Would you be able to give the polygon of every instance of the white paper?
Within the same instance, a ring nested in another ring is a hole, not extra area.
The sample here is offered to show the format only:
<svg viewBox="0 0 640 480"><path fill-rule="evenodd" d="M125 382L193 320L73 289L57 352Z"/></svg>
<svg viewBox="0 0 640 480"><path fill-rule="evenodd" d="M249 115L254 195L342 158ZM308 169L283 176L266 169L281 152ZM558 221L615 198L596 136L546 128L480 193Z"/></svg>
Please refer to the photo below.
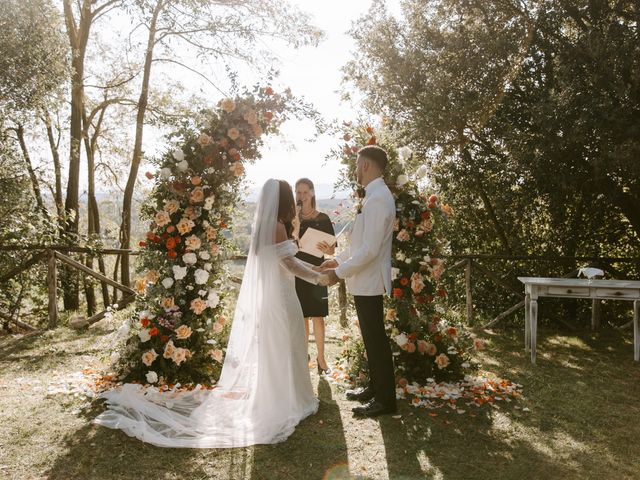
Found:
<svg viewBox="0 0 640 480"><path fill-rule="evenodd" d="M323 257L324 253L317 248L317 244L323 241L331 245L335 244L336 240L336 237L332 235L313 228L307 228L304 234L299 241L299 250L319 258Z"/></svg>

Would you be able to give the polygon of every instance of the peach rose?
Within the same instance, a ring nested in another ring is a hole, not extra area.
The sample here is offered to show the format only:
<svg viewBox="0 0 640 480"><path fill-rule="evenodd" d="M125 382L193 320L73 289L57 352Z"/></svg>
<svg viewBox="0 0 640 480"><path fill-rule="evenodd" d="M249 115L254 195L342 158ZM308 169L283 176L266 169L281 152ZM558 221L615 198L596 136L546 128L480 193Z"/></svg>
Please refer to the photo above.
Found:
<svg viewBox="0 0 640 480"><path fill-rule="evenodd" d="M204 192L202 188L201 187L197 187L191 192L190 197L190 201L193 203L201 203L204 199Z"/></svg>
<svg viewBox="0 0 640 480"><path fill-rule="evenodd" d="M230 167L231 172L236 176L241 176L244 172L244 167L241 162L236 161L231 164Z"/></svg>
<svg viewBox="0 0 640 480"><path fill-rule="evenodd" d="M216 256L220 253L220 248L219 246L215 244L211 244L210 247L209 252L210 250L211 255Z"/></svg>
<svg viewBox="0 0 640 480"><path fill-rule="evenodd" d="M173 297L164 297L161 301L161 306L167 310L172 308L176 305L175 304Z"/></svg>
<svg viewBox="0 0 640 480"><path fill-rule="evenodd" d="M430 343L428 343L426 347L425 352L430 356L434 356L437 352L437 348L434 344Z"/></svg>
<svg viewBox="0 0 640 480"><path fill-rule="evenodd" d="M418 294L423 290L424 286L423 276L418 272L414 272L411 277L411 285L412 291L416 294Z"/></svg>
<svg viewBox="0 0 640 480"><path fill-rule="evenodd" d="M386 313L386 320L391 321L396 320L397 318L397 314L395 309L388 309Z"/></svg>
<svg viewBox="0 0 640 480"><path fill-rule="evenodd" d="M191 357L191 353L188 349L182 348L176 348L174 352L173 351L172 359L176 365L179 365L186 360Z"/></svg>
<svg viewBox="0 0 640 480"><path fill-rule="evenodd" d="M170 214L174 213L178 210L180 205L178 201L174 200L169 200L165 202L164 207L164 211Z"/></svg>
<svg viewBox="0 0 640 480"><path fill-rule="evenodd" d="M190 308L196 315L200 315L207 307L207 302L200 298L195 298L195 299L191 301Z"/></svg>
<svg viewBox="0 0 640 480"><path fill-rule="evenodd" d="M142 295L146 292L147 282L145 278L138 278L135 283L135 287L134 285L135 290L138 294Z"/></svg>
<svg viewBox="0 0 640 480"><path fill-rule="evenodd" d="M167 224L171 221L169 214L165 211L160 211L155 214L154 220L156 224L160 227L161 227Z"/></svg>
<svg viewBox="0 0 640 480"><path fill-rule="evenodd" d="M208 135L205 133L201 133L199 136L197 141L199 145L204 146L210 145L212 142L212 138Z"/></svg>
<svg viewBox="0 0 640 480"><path fill-rule="evenodd" d="M245 121L252 125L257 123L257 115L255 111L254 110L250 110L245 113L243 117Z"/></svg>
<svg viewBox="0 0 640 480"><path fill-rule="evenodd" d="M449 359L446 354L442 353L435 358L435 362L437 365L439 369L443 369L447 367L449 364Z"/></svg>
<svg viewBox="0 0 640 480"><path fill-rule="evenodd" d="M230 98L225 98L220 102L220 106L225 112L230 113L234 111L236 107L236 104L234 100Z"/></svg>
<svg viewBox="0 0 640 480"><path fill-rule="evenodd" d="M416 345L412 342L408 342L405 346L405 348L404 348L407 352L411 353L415 352L416 348Z"/></svg>
<svg viewBox="0 0 640 480"><path fill-rule="evenodd" d="M179 232L183 235L190 232L195 226L195 223L191 220L187 218L182 218L178 223L176 226Z"/></svg>
<svg viewBox="0 0 640 480"><path fill-rule="evenodd" d="M259 124L255 124L253 125L252 126L253 134L257 137L261 136L263 134L263 130L261 126Z"/></svg>
<svg viewBox="0 0 640 480"><path fill-rule="evenodd" d="M198 250L201 246L202 243L200 239L197 235L192 235L188 237L187 237L185 241L185 243L186 247L192 250Z"/></svg>
<svg viewBox="0 0 640 480"><path fill-rule="evenodd" d="M156 284L160 277L160 273L156 270L150 270L145 274L145 278L149 283Z"/></svg>
<svg viewBox="0 0 640 480"><path fill-rule="evenodd" d="M217 229L216 229L212 227L208 227L206 230L206 236L208 241L214 240L216 237L217 233Z"/></svg>
<svg viewBox="0 0 640 480"><path fill-rule="evenodd" d="M222 332L224 328L224 325L218 322L214 322L216 323L213 323L213 329L214 333L218 334Z"/></svg>
<svg viewBox="0 0 640 480"><path fill-rule="evenodd" d="M397 239L398 240L402 242L408 241L410 238L410 237L406 229L401 229L403 230L400 230L396 237Z"/></svg>
<svg viewBox="0 0 640 480"><path fill-rule="evenodd" d="M193 176L192 175L191 180L192 185L196 186L201 184L202 180L200 176Z"/></svg>
<svg viewBox="0 0 640 480"><path fill-rule="evenodd" d="M429 344L424 340L418 340L417 342L417 346L419 353L424 354L427 350L427 348Z"/></svg>
<svg viewBox="0 0 640 480"><path fill-rule="evenodd" d="M182 340L189 338L192 334L192 330L189 326L185 325L182 325L175 330L176 336L177 339Z"/></svg>
<svg viewBox="0 0 640 480"><path fill-rule="evenodd" d="M235 140L240 136L240 132L237 128L233 127L228 130L227 135L231 140Z"/></svg>
<svg viewBox="0 0 640 480"><path fill-rule="evenodd" d="M222 350L218 349L210 351L210 353L211 357L216 361L220 363L222 363L223 358L223 354Z"/></svg>
<svg viewBox="0 0 640 480"><path fill-rule="evenodd" d="M158 355L155 351L154 349L153 349L146 352L142 355L142 361L146 366L150 366L154 362Z"/></svg>
<svg viewBox="0 0 640 480"><path fill-rule="evenodd" d="M173 355L175 351L175 347L172 340L170 340L166 343L163 355L164 358L168 359L172 358Z"/></svg>

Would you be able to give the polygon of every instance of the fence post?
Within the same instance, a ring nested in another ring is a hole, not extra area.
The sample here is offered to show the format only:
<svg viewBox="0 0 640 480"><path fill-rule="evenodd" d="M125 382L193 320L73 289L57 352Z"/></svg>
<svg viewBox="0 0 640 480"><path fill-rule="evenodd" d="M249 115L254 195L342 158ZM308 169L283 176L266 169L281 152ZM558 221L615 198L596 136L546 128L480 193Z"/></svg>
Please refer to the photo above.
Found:
<svg viewBox="0 0 640 480"><path fill-rule="evenodd" d="M592 330L596 330L600 327L601 313L601 308L602 304L600 299L592 299L592 307L591 326Z"/></svg>
<svg viewBox="0 0 640 480"><path fill-rule="evenodd" d="M347 318L346 314L347 310L347 298L346 285L344 280L340 280L338 286L339 305L340 313L340 324L343 328L347 327Z"/></svg>
<svg viewBox="0 0 640 480"><path fill-rule="evenodd" d="M57 280L56 259L54 250L47 250L48 263L47 274L48 305L48 321L50 329L57 326L58 320L57 291Z"/></svg>
<svg viewBox="0 0 640 480"><path fill-rule="evenodd" d="M471 258L467 258L465 270L465 279L466 301L466 307L467 321L468 325L473 325L473 304L472 300L471 277L472 262Z"/></svg>

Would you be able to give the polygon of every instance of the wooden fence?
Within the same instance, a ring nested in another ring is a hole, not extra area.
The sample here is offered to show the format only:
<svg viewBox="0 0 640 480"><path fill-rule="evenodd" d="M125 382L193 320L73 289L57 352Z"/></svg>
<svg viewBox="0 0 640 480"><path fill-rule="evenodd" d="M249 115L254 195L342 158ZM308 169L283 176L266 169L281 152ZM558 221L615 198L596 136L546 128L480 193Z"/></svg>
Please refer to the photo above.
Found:
<svg viewBox="0 0 640 480"><path fill-rule="evenodd" d="M524 292L514 279L509 280L502 278L479 262L486 261L504 261L573 262L585 262L590 266L601 268L619 277L621 273L612 267L612 263L634 263L640 271L640 258L595 257L546 256L487 255L450 255L437 258L454 263L446 269L448 276L462 269L464 274L466 319L469 325L474 325L473 280L478 273L490 280L497 286L522 298L518 302L481 327L488 328L493 327L518 310L524 307ZM28 259L0 277L0 282L5 282L40 262L47 261L48 327L55 327L58 323L57 268L58 262L100 281L104 286L109 285L123 293L123 297L118 301L117 309L123 308L134 300L136 294L128 285L124 285L102 274L71 258L69 253L78 253L100 257L106 255L139 254L139 251L116 249L92 249L84 247L57 245L43 246L29 245L27 246L0 246L0 251L26 251L33 252ZM346 326L348 301L344 282L340 282L338 289L338 296L340 323ZM600 322L600 300L593 300L592 317L592 327L597 328ZM26 329L35 330L35 328L8 314L0 311L0 317ZM105 317L106 309L87 318L84 324L88 325L96 322ZM246 256L234 256L226 260L246 260ZM577 269L567 273L565 277L573 277L577 275ZM232 278L235 282L240 283L242 279ZM627 328L631 323L622 327Z"/></svg>

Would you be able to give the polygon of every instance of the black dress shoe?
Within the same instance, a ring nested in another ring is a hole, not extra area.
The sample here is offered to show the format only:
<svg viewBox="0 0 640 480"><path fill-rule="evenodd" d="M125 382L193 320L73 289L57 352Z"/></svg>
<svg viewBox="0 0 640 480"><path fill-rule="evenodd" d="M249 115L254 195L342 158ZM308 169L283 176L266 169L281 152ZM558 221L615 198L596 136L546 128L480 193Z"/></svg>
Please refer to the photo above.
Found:
<svg viewBox="0 0 640 480"><path fill-rule="evenodd" d="M369 418L387 414L393 414L397 413L397 406L388 406L373 399L371 401L364 405L358 407L354 407L352 411L356 417L369 417Z"/></svg>
<svg viewBox="0 0 640 480"><path fill-rule="evenodd" d="M367 402L374 398L375 393L372 389L368 388L358 388L360 389L350 390L346 392L346 399L349 400L354 401Z"/></svg>

